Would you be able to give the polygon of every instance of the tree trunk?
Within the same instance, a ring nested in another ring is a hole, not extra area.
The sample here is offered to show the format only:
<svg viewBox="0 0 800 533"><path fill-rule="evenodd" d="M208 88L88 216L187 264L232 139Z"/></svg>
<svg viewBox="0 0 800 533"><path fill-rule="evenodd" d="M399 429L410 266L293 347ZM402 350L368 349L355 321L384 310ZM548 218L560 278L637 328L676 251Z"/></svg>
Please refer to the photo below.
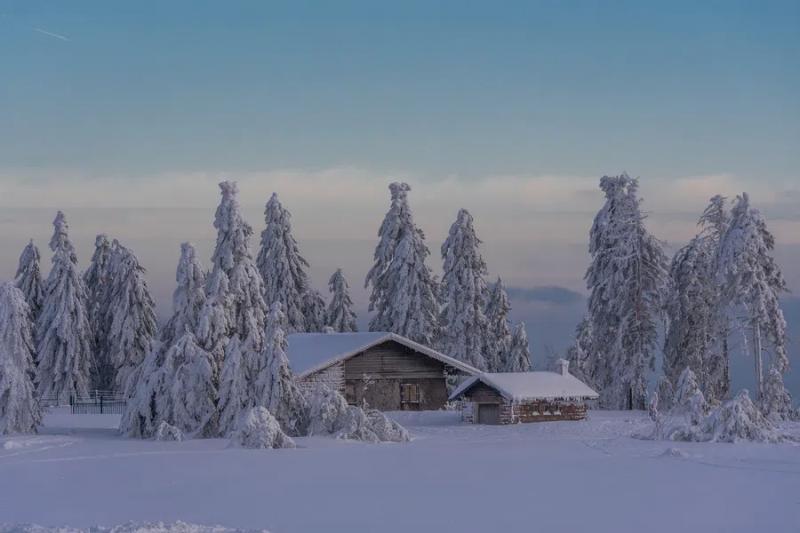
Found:
<svg viewBox="0 0 800 533"><path fill-rule="evenodd" d="M762 391L762 348L761 339L760 326L757 322L754 327L754 343L753 341L754 349L755 379L756 381L756 397L757 401L761 401Z"/></svg>

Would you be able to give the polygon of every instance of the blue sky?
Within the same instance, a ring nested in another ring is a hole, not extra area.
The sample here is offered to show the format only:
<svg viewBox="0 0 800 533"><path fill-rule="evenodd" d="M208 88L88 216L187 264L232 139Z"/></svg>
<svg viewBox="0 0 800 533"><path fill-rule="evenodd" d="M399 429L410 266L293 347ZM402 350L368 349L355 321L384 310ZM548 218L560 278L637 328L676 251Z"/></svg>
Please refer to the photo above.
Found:
<svg viewBox="0 0 800 533"><path fill-rule="evenodd" d="M800 2L580 2L360 2L0 1L0 250L0 277L13 273L17 253L32 236L45 251L55 208L66 209L82 265L88 261L95 233L106 232L134 248L144 262L162 316L168 312L179 242L194 240L204 258L210 256L218 181L224 177L239 180L246 217L260 232L262 205L275 190L294 215L294 232L311 264L314 283L321 291L334 268L343 266L362 312L367 302L361 283L370 263L376 230L387 207L386 185L397 178L409 181L416 220L429 237L432 268L439 270L438 247L460 206L472 211L492 276L501 275L516 290L514 320L527 320L536 360L552 348L562 350L582 312L587 231L603 199L597 189L598 176L625 171L640 176L651 230L673 250L693 235L698 214L713 193L733 196L746 189L765 214L778 240L777 254L794 294L788 306L792 332L800 331L800 39ZM800 371L791 384L800 395Z"/></svg>
<svg viewBox="0 0 800 533"><path fill-rule="evenodd" d="M782 181L795 178L799 162L800 84L800 5L796 2L570 2L86 2L0 2L0 98L0 162L10 168L70 168L85 172L142 174L170 170L226 171L346 165L417 173L430 178L453 174L470 178L490 173L599 174L625 167L636 174L665 177L727 172Z"/></svg>

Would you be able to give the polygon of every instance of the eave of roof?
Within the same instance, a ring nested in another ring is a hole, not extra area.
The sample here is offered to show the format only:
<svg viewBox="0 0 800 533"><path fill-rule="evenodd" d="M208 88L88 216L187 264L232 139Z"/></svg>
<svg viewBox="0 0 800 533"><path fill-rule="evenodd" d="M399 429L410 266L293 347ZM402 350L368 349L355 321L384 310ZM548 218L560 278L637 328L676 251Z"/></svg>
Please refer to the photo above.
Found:
<svg viewBox="0 0 800 533"><path fill-rule="evenodd" d="M451 401L466 393L470 389L478 383L482 383L497 391L502 396L508 400L513 401L539 400L550 399L596 399L599 397L598 393L572 375L567 376L572 380L577 381L586 390L582 393L578 394L515 394L511 391L506 389L493 379L491 373L481 373L466 380L457 387L449 397ZM560 375L556 373L552 373L559 377ZM538 374L532 372L529 374Z"/></svg>
<svg viewBox="0 0 800 533"><path fill-rule="evenodd" d="M302 372L296 374L296 377L301 378L314 374L357 355L373 347L388 341L394 341L420 353L422 353L447 365L474 376L480 373L480 370L421 344L415 342L403 336L393 333L388 333L378 338L368 342L352 350L336 355L329 359Z"/></svg>

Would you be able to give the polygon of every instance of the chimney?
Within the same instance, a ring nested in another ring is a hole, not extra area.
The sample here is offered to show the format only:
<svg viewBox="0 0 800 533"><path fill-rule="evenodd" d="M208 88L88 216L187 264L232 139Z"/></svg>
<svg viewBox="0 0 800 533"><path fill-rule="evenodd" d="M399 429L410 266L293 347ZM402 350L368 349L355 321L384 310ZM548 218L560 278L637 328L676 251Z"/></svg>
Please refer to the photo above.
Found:
<svg viewBox="0 0 800 533"><path fill-rule="evenodd" d="M562 376L566 376L569 375L569 361L568 361L564 359L558 359L557 364L559 369Z"/></svg>

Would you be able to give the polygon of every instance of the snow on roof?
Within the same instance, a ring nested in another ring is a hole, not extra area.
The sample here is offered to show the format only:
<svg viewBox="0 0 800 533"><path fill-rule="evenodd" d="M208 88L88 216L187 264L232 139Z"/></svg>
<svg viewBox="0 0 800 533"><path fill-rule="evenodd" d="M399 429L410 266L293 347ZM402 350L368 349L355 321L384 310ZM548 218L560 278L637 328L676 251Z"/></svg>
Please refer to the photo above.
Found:
<svg viewBox="0 0 800 533"><path fill-rule="evenodd" d="M394 341L471 375L479 374L479 370L469 365L396 334L384 332L357 332L355 333L298 333L289 335L287 355L293 372L297 377L303 377L324 369L334 364L347 359L372 347L388 341Z"/></svg>
<svg viewBox="0 0 800 533"><path fill-rule="evenodd" d="M496 390L507 399L518 401L538 399L573 398L596 399L599 395L584 383L570 374L563 375L559 373L538 371L538 372L498 373L482 373L466 380L449 396L451 400L463 394L479 381Z"/></svg>

